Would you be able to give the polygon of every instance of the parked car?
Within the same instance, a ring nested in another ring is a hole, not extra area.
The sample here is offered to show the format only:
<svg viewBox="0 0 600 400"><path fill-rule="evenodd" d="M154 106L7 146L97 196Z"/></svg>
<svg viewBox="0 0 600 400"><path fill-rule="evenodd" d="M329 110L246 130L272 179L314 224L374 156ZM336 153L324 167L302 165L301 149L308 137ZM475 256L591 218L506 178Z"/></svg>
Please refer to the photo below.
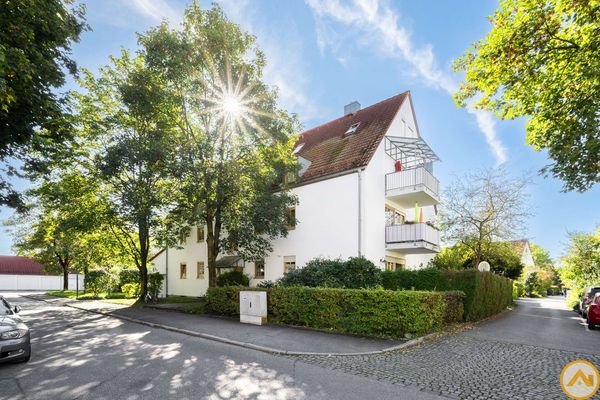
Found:
<svg viewBox="0 0 600 400"><path fill-rule="evenodd" d="M18 305L13 307L0 295L0 363L9 362L25 362L29 361L31 355L30 332L27 326L17 314L22 310Z"/></svg>
<svg viewBox="0 0 600 400"><path fill-rule="evenodd" d="M579 309L581 314L584 319L587 317L587 307L592 301L597 293L600 293L600 286L592 286L594 287L589 287L584 293L581 298L580 303L580 307Z"/></svg>
<svg viewBox="0 0 600 400"><path fill-rule="evenodd" d="M600 326L600 293L597 293L592 301L588 306L587 311L587 318L586 318L589 329L593 329L597 326Z"/></svg>

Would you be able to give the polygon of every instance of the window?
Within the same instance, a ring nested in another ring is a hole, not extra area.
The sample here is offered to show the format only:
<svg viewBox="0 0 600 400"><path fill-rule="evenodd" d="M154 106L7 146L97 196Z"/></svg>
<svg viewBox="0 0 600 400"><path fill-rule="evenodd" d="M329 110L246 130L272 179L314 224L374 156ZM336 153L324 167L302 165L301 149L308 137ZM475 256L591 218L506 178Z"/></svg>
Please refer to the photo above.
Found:
<svg viewBox="0 0 600 400"><path fill-rule="evenodd" d="M296 269L296 257L294 256L284 256L284 273L286 273L288 272Z"/></svg>
<svg viewBox="0 0 600 400"><path fill-rule="evenodd" d="M360 124L360 122L354 124L352 124L345 133L345 135L350 135L356 133Z"/></svg>
<svg viewBox="0 0 600 400"><path fill-rule="evenodd" d="M385 208L385 214L386 226L399 225L404 223L405 221L405 216L397 210L392 207L386 205Z"/></svg>
<svg viewBox="0 0 600 400"><path fill-rule="evenodd" d="M186 243L186 238L187 240L186 234L182 232L182 233L179 234L179 243L183 245Z"/></svg>
<svg viewBox="0 0 600 400"><path fill-rule="evenodd" d="M257 279L264 279L265 275L265 264L264 259L259 259L261 260L257 260L254 262L255 270L254 278Z"/></svg>
<svg viewBox="0 0 600 400"><path fill-rule="evenodd" d="M205 239L205 234L204 225L200 225L198 226L197 227L197 242L203 242Z"/></svg>
<svg viewBox="0 0 600 400"><path fill-rule="evenodd" d="M386 257L385 268L386 271L394 271L404 269L404 260L398 258L392 257Z"/></svg>
<svg viewBox="0 0 600 400"><path fill-rule="evenodd" d="M186 279L187 277L187 267L186 263L180 263L180 279Z"/></svg>
<svg viewBox="0 0 600 400"><path fill-rule="evenodd" d="M295 229L296 225L296 212L294 207L287 209L286 214L287 230L291 230Z"/></svg>
<svg viewBox="0 0 600 400"><path fill-rule="evenodd" d="M205 273L205 266L203 261L199 261L198 263L197 261L197 279L204 279Z"/></svg>

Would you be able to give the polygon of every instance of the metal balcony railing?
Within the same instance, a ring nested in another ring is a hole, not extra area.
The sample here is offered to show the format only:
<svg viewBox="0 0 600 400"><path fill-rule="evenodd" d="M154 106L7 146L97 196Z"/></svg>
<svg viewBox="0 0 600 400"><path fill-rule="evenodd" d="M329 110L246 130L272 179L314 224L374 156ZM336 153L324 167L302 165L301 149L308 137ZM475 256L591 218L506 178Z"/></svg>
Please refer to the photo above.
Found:
<svg viewBox="0 0 600 400"><path fill-rule="evenodd" d="M416 223L414 224L403 224L386 226L386 243L401 243L422 242L426 242L439 247L440 241L440 234L438 230L431 226L425 223Z"/></svg>
<svg viewBox="0 0 600 400"><path fill-rule="evenodd" d="M404 189L412 189L416 190L421 184L428 189L433 194L437 197L439 194L439 181L428 171L423 166L398 172L390 173L386 175L386 193L393 190Z"/></svg>

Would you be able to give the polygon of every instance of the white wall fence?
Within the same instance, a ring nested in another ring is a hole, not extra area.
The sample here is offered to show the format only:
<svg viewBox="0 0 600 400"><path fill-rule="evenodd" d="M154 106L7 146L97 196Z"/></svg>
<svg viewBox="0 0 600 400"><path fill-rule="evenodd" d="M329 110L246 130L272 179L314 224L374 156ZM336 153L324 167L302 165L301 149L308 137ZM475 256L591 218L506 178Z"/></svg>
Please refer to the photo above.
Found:
<svg viewBox="0 0 600 400"><path fill-rule="evenodd" d="M30 290L41 290L45 291L50 290L63 290L63 276L33 275L8 275L0 274L0 291L7 290L15 291ZM84 285L84 275L69 274L68 278L68 286L70 290L75 290L77 287L77 275L79 278L79 289L83 291Z"/></svg>

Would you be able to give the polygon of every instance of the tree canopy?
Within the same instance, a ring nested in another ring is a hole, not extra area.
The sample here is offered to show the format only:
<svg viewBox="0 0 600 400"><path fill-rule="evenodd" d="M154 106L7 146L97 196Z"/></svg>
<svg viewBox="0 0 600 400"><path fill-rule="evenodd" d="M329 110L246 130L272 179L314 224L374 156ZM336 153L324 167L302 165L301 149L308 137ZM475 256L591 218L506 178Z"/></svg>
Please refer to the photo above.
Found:
<svg viewBox="0 0 600 400"><path fill-rule="evenodd" d="M465 72L465 80L454 97L458 105L465 106L471 101L474 107L495 112L500 118L507 119L526 117L527 142L537 150L547 150L552 163L541 171L563 180L565 190L585 191L600 180L600 115L600 22L600 3L596 1L528 0L502 0L499 8L490 18L492 28L485 38L475 43L454 65L456 70Z"/></svg>
<svg viewBox="0 0 600 400"><path fill-rule="evenodd" d="M473 251L473 257L472 261L475 266L484 259L485 254L490 252L494 243L509 241L521 233L525 226L526 220L530 213L527 208L526 195L527 180L508 176L504 170L488 170L469 174L454 181L443 193L443 204L440 222L442 226L445 240L452 244L459 244Z"/></svg>
<svg viewBox="0 0 600 400"><path fill-rule="evenodd" d="M69 8L73 0L31 0L26 2L20 1L3 1L0 10L0 94L0 166L8 176L20 173L14 165L3 165L10 158L24 160L27 168L33 169L37 166L34 159L29 157L32 151L43 149L47 152L69 135L69 120L67 116L65 98L55 91L65 83L65 73L76 73L76 63L71 57L71 44L79 40L80 34L86 29L83 6ZM4 175L0 173L0 204L15 207L21 204L19 195L14 191Z"/></svg>

